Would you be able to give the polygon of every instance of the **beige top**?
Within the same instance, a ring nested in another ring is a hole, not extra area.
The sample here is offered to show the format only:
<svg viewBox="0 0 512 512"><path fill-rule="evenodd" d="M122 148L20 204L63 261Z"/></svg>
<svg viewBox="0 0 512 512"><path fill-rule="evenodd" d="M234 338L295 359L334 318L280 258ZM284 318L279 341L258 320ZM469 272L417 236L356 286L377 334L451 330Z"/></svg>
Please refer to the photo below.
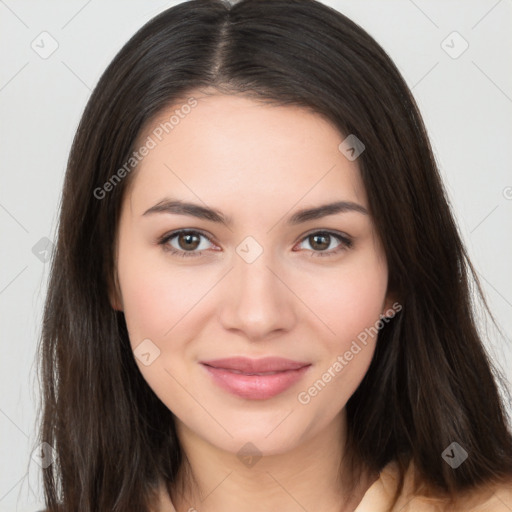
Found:
<svg viewBox="0 0 512 512"><path fill-rule="evenodd" d="M509 485L504 485L482 491L476 491L466 496L457 508L450 508L448 512L512 512L512 480ZM367 490L354 512L385 512L392 501L394 490L398 480L396 462L390 462L380 473L378 478ZM404 487L399 499L392 512L443 512L442 500L429 498L422 496L411 496L410 491L412 483L412 475L411 466L405 477ZM162 493L162 498L160 512L177 512L166 493Z"/></svg>
<svg viewBox="0 0 512 512"><path fill-rule="evenodd" d="M478 491L474 491L466 496L456 508L452 507L445 510L451 512L512 512L512 479L510 484ZM395 462L391 462L381 471L378 479L368 489L354 512L384 512L391 503L398 479L397 474L397 467ZM418 495L414 496L410 492L412 485L412 467L411 465L405 476L404 486L397 503L392 510L398 512L443 512L443 500Z"/></svg>

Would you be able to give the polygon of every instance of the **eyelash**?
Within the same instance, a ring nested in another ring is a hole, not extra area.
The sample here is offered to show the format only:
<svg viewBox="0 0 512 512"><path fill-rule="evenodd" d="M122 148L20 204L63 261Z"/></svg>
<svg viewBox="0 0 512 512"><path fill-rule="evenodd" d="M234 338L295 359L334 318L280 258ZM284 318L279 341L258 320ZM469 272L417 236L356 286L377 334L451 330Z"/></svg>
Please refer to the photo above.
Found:
<svg viewBox="0 0 512 512"><path fill-rule="evenodd" d="M319 230L309 233L302 238L300 242L301 243L308 238L314 235L327 235L333 237L339 241L340 245L333 250L327 251L314 251L313 249L311 256L327 257L336 255L343 251L350 249L353 245L352 239L335 232ZM196 257L202 255L203 251L189 251L177 250L166 243L182 234L193 234L201 236L207 239L211 243L213 243L208 236L198 231L192 230L180 230L169 234L164 235L158 240L158 244L163 246L163 250L177 256L184 257Z"/></svg>

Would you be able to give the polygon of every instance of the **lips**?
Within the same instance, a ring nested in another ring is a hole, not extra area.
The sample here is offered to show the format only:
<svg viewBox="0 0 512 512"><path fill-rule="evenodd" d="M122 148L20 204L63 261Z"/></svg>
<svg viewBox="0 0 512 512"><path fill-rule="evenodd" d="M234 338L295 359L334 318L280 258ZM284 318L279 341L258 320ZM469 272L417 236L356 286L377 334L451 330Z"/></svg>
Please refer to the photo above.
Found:
<svg viewBox="0 0 512 512"><path fill-rule="evenodd" d="M257 400L269 399L282 393L299 382L310 369L311 363L295 361L276 357L268 357L260 359L253 359L242 357L204 361L200 362L212 381L225 391L244 399Z"/></svg>
<svg viewBox="0 0 512 512"><path fill-rule="evenodd" d="M303 362L277 357L267 357L258 359L254 359L243 357L233 357L206 361L202 361L202 364L215 368L227 370L236 373L248 375L270 375L286 371L300 369L311 364L307 362Z"/></svg>

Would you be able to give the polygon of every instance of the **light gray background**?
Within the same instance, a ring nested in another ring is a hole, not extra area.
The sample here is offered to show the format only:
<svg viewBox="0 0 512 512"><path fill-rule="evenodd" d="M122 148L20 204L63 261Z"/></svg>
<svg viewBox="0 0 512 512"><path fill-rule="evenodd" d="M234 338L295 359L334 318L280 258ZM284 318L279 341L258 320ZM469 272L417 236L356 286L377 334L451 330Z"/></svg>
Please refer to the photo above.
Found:
<svg viewBox="0 0 512 512"><path fill-rule="evenodd" d="M35 350L40 328L49 265L34 255L32 249L44 236L55 242L57 212L65 166L72 138L91 90L117 51L145 22L177 1L61 0L52 2L0 0L0 63L1 155L0 222L2 236L0 270L1 351L0 362L0 511L34 511L43 504L37 464L30 457L35 444L35 428L38 387L35 371ZM340 10L367 30L392 57L414 93L424 117L455 213L471 257L480 275L490 304L504 333L504 339L489 325L490 339L487 346L512 387L512 269L510 265L512 250L512 71L512 0L419 0L374 1L332 0L323 2ZM46 30L58 43L57 51L44 60L31 47L32 41L42 46L39 35ZM455 59L465 43L452 34L456 30L470 47Z"/></svg>

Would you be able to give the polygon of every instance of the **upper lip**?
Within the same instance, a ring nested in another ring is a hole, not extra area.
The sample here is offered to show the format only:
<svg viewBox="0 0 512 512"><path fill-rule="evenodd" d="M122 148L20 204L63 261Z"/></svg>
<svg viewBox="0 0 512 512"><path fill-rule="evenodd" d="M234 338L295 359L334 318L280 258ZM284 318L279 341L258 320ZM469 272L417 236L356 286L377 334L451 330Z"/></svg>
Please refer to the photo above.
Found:
<svg viewBox="0 0 512 512"><path fill-rule="evenodd" d="M245 373L274 372L278 371L295 370L309 365L310 363L291 360L279 357L268 357L257 359L253 359L245 357L230 357L232 358L216 359L217 360L202 361L203 364L213 367L232 370L238 370Z"/></svg>

